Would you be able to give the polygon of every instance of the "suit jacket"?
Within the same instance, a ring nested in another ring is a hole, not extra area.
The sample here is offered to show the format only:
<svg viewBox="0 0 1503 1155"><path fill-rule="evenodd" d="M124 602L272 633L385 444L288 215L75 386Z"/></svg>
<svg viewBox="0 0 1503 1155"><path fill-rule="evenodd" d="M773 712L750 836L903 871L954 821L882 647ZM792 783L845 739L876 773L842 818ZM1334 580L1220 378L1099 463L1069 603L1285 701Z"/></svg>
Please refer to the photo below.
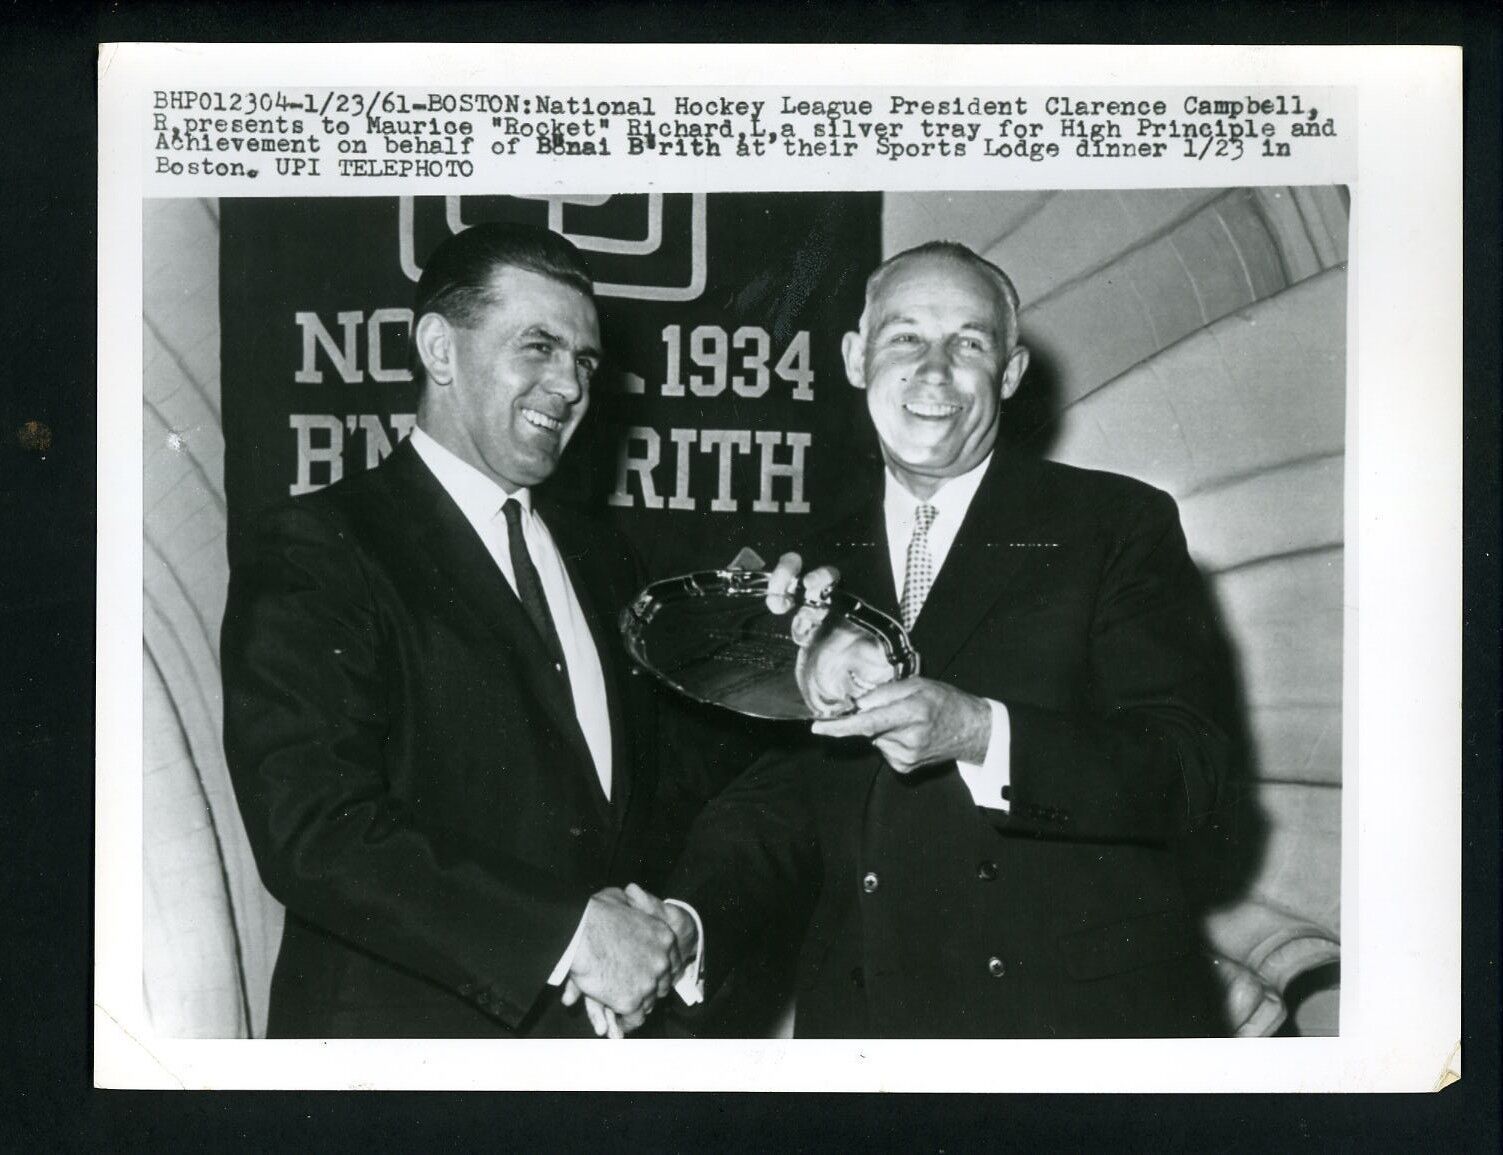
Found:
<svg viewBox="0 0 1503 1155"><path fill-rule="evenodd" d="M654 825L656 706L649 679L630 676L615 629L616 614L641 584L629 551L617 535L539 502L591 627L605 675L613 743L613 792L607 801L575 716L567 680L558 674L517 598L459 509L408 444L401 445L381 467L275 509L261 519L250 558L233 569L222 637L226 754L252 848L266 886L288 909L272 986L269 1033L275 1036L479 1036L517 1034L590 1034L582 1015L564 1012L546 979L566 949L593 891L629 880L654 883L652 860L668 853Z"/></svg>
<svg viewBox="0 0 1503 1155"><path fill-rule="evenodd" d="M706 809L670 886L704 917L711 989L775 914L811 912L798 964L796 1032L801 1036L1007 1037L1212 1035L1222 1033L1217 986L1182 888L1174 840L1215 808L1229 747L1210 700L1213 625L1170 497L1137 481L1034 460L999 448L911 633L925 676L1007 704L1011 723L1010 813L977 806L952 762L900 776L864 740L814 741L759 762ZM897 615L880 498L837 527L813 561L836 560L847 589Z"/></svg>

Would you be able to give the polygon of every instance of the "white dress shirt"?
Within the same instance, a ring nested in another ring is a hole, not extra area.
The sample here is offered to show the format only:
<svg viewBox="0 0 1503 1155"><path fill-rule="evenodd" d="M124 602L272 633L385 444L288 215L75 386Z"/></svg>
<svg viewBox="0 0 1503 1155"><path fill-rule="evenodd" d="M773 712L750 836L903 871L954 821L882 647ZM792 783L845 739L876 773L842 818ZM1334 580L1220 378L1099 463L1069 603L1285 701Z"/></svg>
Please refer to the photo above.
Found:
<svg viewBox="0 0 1503 1155"><path fill-rule="evenodd" d="M915 523L915 511L921 503L931 505L937 513L928 530L927 541L936 582L991 459L990 453L981 463L965 474L947 480L925 503L910 493L890 470L885 473L884 514L895 591L901 601L906 574L907 551ZM979 764L957 762L958 771L978 806L1006 811L1011 807L1001 791L1010 784L1010 720L1005 704L987 698L993 719L985 760Z"/></svg>
<svg viewBox="0 0 1503 1155"><path fill-rule="evenodd" d="M514 593L517 589L507 527L501 508L509 498L522 505L521 525L527 551L532 560L563 650L575 711L604 793L609 800L612 792L612 745L604 672L589 627L554 540L542 520L533 513L530 490L524 487L511 493L433 439L419 426L409 436L416 452L472 526ZM701 938L700 953L675 987L687 1003L696 1003L702 996L702 924L691 906L669 899L692 915ZM582 936L584 919L548 981L555 986L563 982Z"/></svg>
<svg viewBox="0 0 1503 1155"><path fill-rule="evenodd" d="M561 555L544 522L532 512L531 491L522 487L509 495L501 486L445 448L419 427L410 436L415 450L473 527L513 591L517 589L502 506L510 497L522 506L521 524L527 550L535 567L563 649L575 711L606 798L612 791L612 749L604 673L583 610L568 578Z"/></svg>

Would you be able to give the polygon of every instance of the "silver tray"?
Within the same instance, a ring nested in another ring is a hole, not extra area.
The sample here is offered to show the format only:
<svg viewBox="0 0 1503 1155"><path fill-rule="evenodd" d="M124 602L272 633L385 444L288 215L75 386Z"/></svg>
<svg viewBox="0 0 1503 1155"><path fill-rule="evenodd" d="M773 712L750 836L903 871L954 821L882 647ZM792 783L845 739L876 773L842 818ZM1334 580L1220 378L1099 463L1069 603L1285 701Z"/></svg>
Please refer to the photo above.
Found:
<svg viewBox="0 0 1503 1155"><path fill-rule="evenodd" d="M754 717L785 720L833 718L854 712L856 699L875 686L918 674L920 660L900 622L834 585L807 598L800 583L780 613L769 606L767 572L727 569L699 571L650 583L621 615L620 628L628 651L639 665L688 697Z"/></svg>

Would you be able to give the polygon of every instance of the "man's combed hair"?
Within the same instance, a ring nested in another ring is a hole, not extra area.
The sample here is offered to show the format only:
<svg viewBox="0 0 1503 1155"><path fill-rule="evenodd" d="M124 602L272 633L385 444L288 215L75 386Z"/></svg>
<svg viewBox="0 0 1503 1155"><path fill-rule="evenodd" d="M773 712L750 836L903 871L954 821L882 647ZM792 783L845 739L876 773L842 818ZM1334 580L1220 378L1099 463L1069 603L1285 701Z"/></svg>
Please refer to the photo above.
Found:
<svg viewBox="0 0 1503 1155"><path fill-rule="evenodd" d="M479 322L483 309L494 300L493 276L502 268L511 267L553 278L593 298L592 276L578 249L561 235L537 226L499 222L477 223L443 242L429 258L416 288L413 323L428 313L440 313L452 323L470 328Z"/></svg>
<svg viewBox="0 0 1503 1155"><path fill-rule="evenodd" d="M993 282L1005 303L1004 334L1008 349L1014 347L1018 339L1018 315L1020 299L1016 289L1008 276L999 266L979 255L964 244L947 240L936 240L923 243L888 257L868 277L865 289L865 302L868 309L890 269L897 263L908 259L932 256L946 258L971 267Z"/></svg>

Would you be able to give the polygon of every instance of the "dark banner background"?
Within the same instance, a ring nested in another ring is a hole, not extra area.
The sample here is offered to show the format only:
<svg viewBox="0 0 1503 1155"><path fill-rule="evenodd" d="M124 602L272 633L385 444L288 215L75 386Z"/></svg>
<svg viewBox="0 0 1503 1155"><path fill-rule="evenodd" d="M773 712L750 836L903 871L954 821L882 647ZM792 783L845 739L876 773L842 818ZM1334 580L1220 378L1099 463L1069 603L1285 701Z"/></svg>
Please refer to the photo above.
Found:
<svg viewBox="0 0 1503 1155"><path fill-rule="evenodd" d="M268 504L375 465L410 430L419 390L409 366L410 304L422 261L451 232L483 220L521 220L561 230L584 249L597 283L607 366L596 382L591 411L549 487L558 497L602 510L632 538L653 576L725 563L745 544L769 558L798 543L852 491L852 476L876 468L875 443L841 367L839 342L860 314L864 278L880 257L880 195L799 193L579 197L556 200L506 197L222 200L221 293L223 411L230 554L235 559L248 518Z"/></svg>

